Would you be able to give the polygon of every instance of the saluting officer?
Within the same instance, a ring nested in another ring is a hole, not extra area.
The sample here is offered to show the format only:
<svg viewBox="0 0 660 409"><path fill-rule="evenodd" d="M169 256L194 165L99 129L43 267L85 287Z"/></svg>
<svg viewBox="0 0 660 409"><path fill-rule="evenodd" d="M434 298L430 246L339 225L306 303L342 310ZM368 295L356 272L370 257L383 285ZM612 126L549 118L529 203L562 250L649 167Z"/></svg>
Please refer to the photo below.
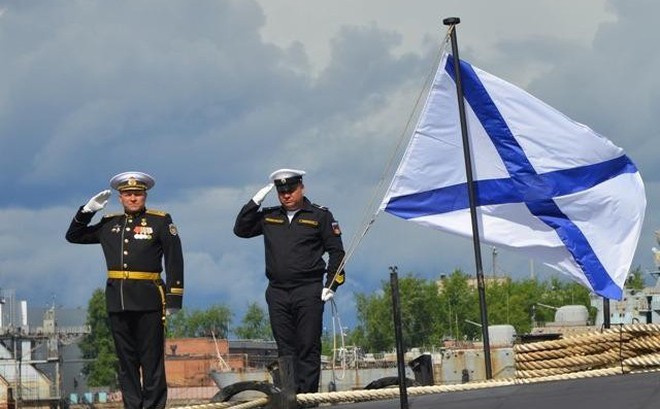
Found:
<svg viewBox="0 0 660 409"><path fill-rule="evenodd" d="M154 179L146 173L132 171L118 174L110 180L110 185L119 192L119 200L125 210L121 213L107 214L95 225L89 225L96 212L104 208L111 194L111 190L104 190L93 197L78 210L66 234L68 242L82 244L100 244L104 253L108 271L105 293L107 310L119 364L119 380L125 408L164 408L167 400L167 387L164 360L164 317L182 308L184 279L182 247L177 229L168 213L146 208L147 191L155 185ZM161 279L164 263L166 274L166 280Z"/></svg>
<svg viewBox="0 0 660 409"><path fill-rule="evenodd" d="M266 295L271 326L280 357L293 356L298 393L308 393L317 392L319 383L322 322L324 303L332 298L338 286L344 282L344 271L336 272L345 254L343 247L339 225L327 208L312 203L304 196L303 171L292 169L279 169L270 175L271 182L259 191L240 211L235 221L234 232L238 237L247 238L264 235L266 274L269 282ZM281 206L260 209L260 204L275 185ZM328 252L328 265L322 258Z"/></svg>

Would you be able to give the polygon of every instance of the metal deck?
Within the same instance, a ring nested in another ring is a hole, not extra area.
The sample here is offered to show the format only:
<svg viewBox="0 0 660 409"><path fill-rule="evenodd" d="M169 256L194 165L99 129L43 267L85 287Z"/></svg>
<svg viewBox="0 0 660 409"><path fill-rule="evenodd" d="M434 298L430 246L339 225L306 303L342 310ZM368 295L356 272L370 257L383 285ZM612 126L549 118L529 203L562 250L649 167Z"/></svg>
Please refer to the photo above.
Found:
<svg viewBox="0 0 660 409"><path fill-rule="evenodd" d="M414 409L580 409L660 409L660 372L654 373L617 375L594 378L554 381L501 387L461 392L454 392L415 396L408 396L408 407ZM335 405L342 409L400 409L401 405L399 399L394 399Z"/></svg>

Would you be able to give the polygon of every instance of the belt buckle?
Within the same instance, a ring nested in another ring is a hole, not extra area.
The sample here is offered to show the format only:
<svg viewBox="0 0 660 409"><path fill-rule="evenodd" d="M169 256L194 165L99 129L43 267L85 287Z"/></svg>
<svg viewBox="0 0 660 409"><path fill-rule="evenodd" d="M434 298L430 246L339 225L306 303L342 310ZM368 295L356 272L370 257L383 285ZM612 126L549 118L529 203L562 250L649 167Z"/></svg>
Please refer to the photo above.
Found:
<svg viewBox="0 0 660 409"><path fill-rule="evenodd" d="M130 274L129 273L128 271L124 271L123 273L124 279L128 279Z"/></svg>

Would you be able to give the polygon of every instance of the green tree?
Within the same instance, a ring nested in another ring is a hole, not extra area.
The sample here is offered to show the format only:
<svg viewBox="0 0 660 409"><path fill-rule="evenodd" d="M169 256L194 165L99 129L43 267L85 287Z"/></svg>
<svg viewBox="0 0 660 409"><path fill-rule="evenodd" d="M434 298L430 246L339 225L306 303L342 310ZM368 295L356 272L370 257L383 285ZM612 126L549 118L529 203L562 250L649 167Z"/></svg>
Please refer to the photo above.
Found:
<svg viewBox="0 0 660 409"><path fill-rule="evenodd" d="M402 332L406 345L413 346L421 346L439 341L437 326L440 302L436 283L409 275L398 280L400 303ZM392 349L395 343L392 307L392 295L390 281L382 283L382 290L376 293L356 295L357 313L359 325L352 331L351 337L352 341L370 351L380 351Z"/></svg>
<svg viewBox="0 0 660 409"><path fill-rule="evenodd" d="M501 317L491 316L489 311L489 323L493 325L502 324L508 324L513 325L518 333L529 333L535 324L534 322L536 311L536 304L544 290L537 280L530 279L519 281L515 281L509 280L506 285L506 319L501 319ZM488 298L491 300L502 300L501 296L494 294ZM491 289L487 287L487 292Z"/></svg>
<svg viewBox="0 0 660 409"><path fill-rule="evenodd" d="M645 286L644 274L642 270L640 265L631 270L625 282L625 288L637 290L642 290Z"/></svg>
<svg viewBox="0 0 660 409"><path fill-rule="evenodd" d="M103 289L96 289L93 293L88 303L86 324L90 327L91 332L84 337L79 345L83 357L86 361L81 372L86 376L88 385L93 387L108 386L112 388L117 388L117 374L118 363L110 330L109 319L106 311L105 296Z"/></svg>
<svg viewBox="0 0 660 409"><path fill-rule="evenodd" d="M353 332L353 338L355 343L361 346L367 351L372 351L376 352L390 350L393 346L395 342L392 320L391 303L384 293L363 294L359 293L355 294L358 324Z"/></svg>
<svg viewBox="0 0 660 409"><path fill-rule="evenodd" d="M505 279L498 281L489 281L486 285L486 298L490 301L487 307L489 325L510 324L514 321L513 315L516 314L516 306L512 305L512 302L516 301L512 296L513 290L515 286L510 279Z"/></svg>
<svg viewBox="0 0 660 409"><path fill-rule="evenodd" d="M480 322L481 315L476 280L458 269L447 276L443 275L438 282L416 278L410 274L399 282L404 343L408 347L422 347L428 345L440 345L443 339L471 339L478 340L482 338L482 328L473 322ZM595 308L591 307L590 291L576 282L553 278L545 283L534 280L486 280L486 299L489 325L506 324L513 325L517 333L528 333L535 324L553 321L556 308L566 305L583 305L588 308L592 321L595 314ZM356 294L358 324L351 333L350 338L355 345L363 347L366 351L377 352L392 349L395 344L391 305L391 291L388 283L384 283L381 291L369 294Z"/></svg>
<svg viewBox="0 0 660 409"><path fill-rule="evenodd" d="M187 310L184 308L175 313L166 317L165 326L166 324L166 338L181 338L186 337L187 331Z"/></svg>
<svg viewBox="0 0 660 409"><path fill-rule="evenodd" d="M267 313L255 302L253 302L248 305L248 309L243 317L240 325L233 330L236 336L243 339L249 339L272 340L272 333Z"/></svg>
<svg viewBox="0 0 660 409"><path fill-rule="evenodd" d="M563 281L553 277L549 282L541 282L531 279L516 281L508 280L504 282L490 283L486 286L487 297L489 301L488 312L490 325L503 324L513 325L518 333L526 333L530 331L533 325L553 321L556 308L566 305L573 305L577 304L584 305L590 308L589 290L578 283L571 281Z"/></svg>
<svg viewBox="0 0 660 409"><path fill-rule="evenodd" d="M442 338L461 339L475 339L480 337L481 329L467 321L480 322L479 298L477 290L474 285L469 284L470 277L461 270L457 269L448 276L442 277L440 281L440 306L441 310L439 328L443 331Z"/></svg>
<svg viewBox="0 0 660 409"><path fill-rule="evenodd" d="M218 338L227 338L229 333L229 324L232 318L232 314L229 308L223 305L214 305L205 310L196 310L188 311L183 309L167 318L167 338L206 337L214 336Z"/></svg>

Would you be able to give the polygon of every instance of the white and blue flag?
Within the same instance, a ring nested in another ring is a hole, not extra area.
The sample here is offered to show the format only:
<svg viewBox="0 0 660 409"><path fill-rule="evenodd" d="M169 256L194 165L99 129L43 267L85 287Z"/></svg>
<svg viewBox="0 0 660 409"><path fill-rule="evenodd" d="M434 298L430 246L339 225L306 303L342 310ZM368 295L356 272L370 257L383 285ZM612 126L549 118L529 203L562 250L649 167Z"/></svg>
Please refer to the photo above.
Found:
<svg viewBox="0 0 660 409"><path fill-rule="evenodd" d="M482 243L516 250L572 277L599 295L613 299L620 299L639 238L646 206L644 186L638 170L622 149L584 125L576 122L514 85L461 61L460 65L472 161L480 239ZM445 53L412 137L380 208L399 217L430 227L471 238L472 232L453 60L452 55Z"/></svg>

